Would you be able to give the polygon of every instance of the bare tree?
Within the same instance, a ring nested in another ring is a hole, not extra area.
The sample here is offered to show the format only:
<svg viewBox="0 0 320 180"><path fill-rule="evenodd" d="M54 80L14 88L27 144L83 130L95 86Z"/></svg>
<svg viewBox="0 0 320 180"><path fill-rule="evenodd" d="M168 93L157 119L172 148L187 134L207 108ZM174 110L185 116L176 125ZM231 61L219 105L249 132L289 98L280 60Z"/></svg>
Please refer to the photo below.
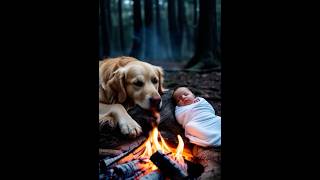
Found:
<svg viewBox="0 0 320 180"><path fill-rule="evenodd" d="M118 0L118 14L119 24L119 28L120 44L120 49L121 53L124 53L125 49L124 44L124 37L123 26L122 11L122 0Z"/></svg>
<svg viewBox="0 0 320 180"><path fill-rule="evenodd" d="M141 9L141 5L140 0L133 0L134 3L133 3L134 29L134 33L132 49L131 48L130 56L137 57L135 58L139 58L141 57L142 49L143 36L142 29L142 20Z"/></svg>
<svg viewBox="0 0 320 180"><path fill-rule="evenodd" d="M179 36L178 33L178 28L176 18L176 7L175 0L168 0L168 19L169 33L171 49L172 58L174 59L178 59L179 57L179 51L180 51L178 47L179 42L177 37Z"/></svg>
<svg viewBox="0 0 320 180"><path fill-rule="evenodd" d="M186 53L188 53L192 52L194 43L193 36L191 32L191 28L193 28L193 25L189 25L186 15L186 11L185 2L182 0L178 0L179 5L178 6L178 13L179 31L180 35L181 33L180 45L181 51L185 53L181 53L183 59L186 55L190 55ZM193 23L192 21L191 24ZM186 46L183 46L184 45ZM185 48L187 49L184 49Z"/></svg>
<svg viewBox="0 0 320 180"><path fill-rule="evenodd" d="M178 26L176 34L176 42L177 47L176 52L177 50L177 55L179 58L180 60L182 53L181 55L182 48L183 38L186 20L185 17L185 11L184 2L183 0L179 0L177 1L178 5L178 15L177 19L178 23L177 24Z"/></svg>
<svg viewBox="0 0 320 180"><path fill-rule="evenodd" d="M193 6L194 4L193 9L193 25L196 25L197 23L197 17L198 19L197 14L197 4L198 6L197 0L193 0Z"/></svg>
<svg viewBox="0 0 320 180"><path fill-rule="evenodd" d="M161 24L160 7L159 0L156 0L156 18L156 43L155 43L157 48L156 51L156 58L160 58L167 57L167 48L168 47L164 46L163 40L164 38L161 29Z"/></svg>
<svg viewBox="0 0 320 180"><path fill-rule="evenodd" d="M162 36L161 31L160 16L160 9L159 0L154 0L156 1L155 5L156 3L156 33L158 38L161 39L161 34Z"/></svg>
<svg viewBox="0 0 320 180"><path fill-rule="evenodd" d="M105 5L105 13L107 22L107 26L110 37L111 36L113 32L112 31L112 25L111 10L111 6L110 8L111 3L110 0L104 0L105 2L104 7Z"/></svg>
<svg viewBox="0 0 320 180"><path fill-rule="evenodd" d="M110 55L110 48L109 39L110 31L111 17L109 20L110 11L107 10L110 10L109 0L100 0L99 3L99 27L100 25L99 34L99 40L101 44L100 60Z"/></svg>
<svg viewBox="0 0 320 180"><path fill-rule="evenodd" d="M216 0L214 0L204 1L200 0L200 12L198 28L198 36L196 46L196 51L194 55L191 59L186 65L185 68L189 68L196 65L200 62L202 63L202 67L199 68L209 68L216 67L220 65L220 63L216 56L217 48L217 32L216 9Z"/></svg>
<svg viewBox="0 0 320 180"><path fill-rule="evenodd" d="M154 31L153 18L153 13L152 0L144 0L144 4L145 22L145 57L147 58L151 58L152 60L153 56L154 44L153 39L154 41L154 34L153 36Z"/></svg>

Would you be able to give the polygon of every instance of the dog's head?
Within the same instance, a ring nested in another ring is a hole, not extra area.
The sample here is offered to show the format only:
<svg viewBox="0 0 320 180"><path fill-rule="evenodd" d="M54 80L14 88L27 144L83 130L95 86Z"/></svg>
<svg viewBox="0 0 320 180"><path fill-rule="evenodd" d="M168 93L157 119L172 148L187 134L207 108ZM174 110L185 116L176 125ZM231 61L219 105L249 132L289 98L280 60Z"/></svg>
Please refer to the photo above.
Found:
<svg viewBox="0 0 320 180"><path fill-rule="evenodd" d="M102 80L101 84L106 93L106 98L110 101L114 100L113 103L123 103L129 100L138 105L142 108L148 110L155 109L159 111L161 104L161 96L160 96L163 92L163 70L161 67L152 65L148 63L140 61L132 61L114 71L108 80Z"/></svg>

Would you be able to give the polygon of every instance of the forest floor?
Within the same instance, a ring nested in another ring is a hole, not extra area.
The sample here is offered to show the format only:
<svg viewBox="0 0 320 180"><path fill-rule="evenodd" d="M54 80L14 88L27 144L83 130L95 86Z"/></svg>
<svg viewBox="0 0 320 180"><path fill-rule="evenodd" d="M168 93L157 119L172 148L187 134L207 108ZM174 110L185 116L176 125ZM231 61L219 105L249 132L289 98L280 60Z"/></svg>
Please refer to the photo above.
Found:
<svg viewBox="0 0 320 180"><path fill-rule="evenodd" d="M161 66L164 70L164 88L172 90L175 86L185 85L191 89L196 96L200 96L206 99L214 108L216 115L221 116L221 72L214 70L186 70L182 68L182 64L160 62L151 64ZM172 107L169 102L171 94L168 93L163 95L163 98L167 108L162 108L162 122L159 126L159 130L166 141L170 144L176 146L177 142L176 135L181 134L187 148L189 150L193 149L191 145L185 138L182 127L177 124L173 117L174 116ZM108 130L106 131L102 131L99 141L99 148L106 150L105 152L116 152L120 154L127 151L133 147L137 146L141 143L140 139L133 141L127 139L129 138L123 138L120 133L115 133L115 131ZM212 149L203 149L192 153L206 158L200 160L200 164L206 167L205 171L202 175L203 179L212 179L219 175L220 161L217 163L220 158L220 153L218 153ZM135 119L141 122L145 122L146 115L137 108L132 110L128 113ZM101 155L101 157L106 158L106 155Z"/></svg>
<svg viewBox="0 0 320 180"><path fill-rule="evenodd" d="M162 66L165 72L164 81L165 88L172 89L176 86L182 85L186 85L192 89L196 95L198 95L206 99L209 103L213 105L217 115L221 116L221 72L216 70L186 70L182 69L182 64L172 63L171 64L167 63L168 64L157 64Z"/></svg>

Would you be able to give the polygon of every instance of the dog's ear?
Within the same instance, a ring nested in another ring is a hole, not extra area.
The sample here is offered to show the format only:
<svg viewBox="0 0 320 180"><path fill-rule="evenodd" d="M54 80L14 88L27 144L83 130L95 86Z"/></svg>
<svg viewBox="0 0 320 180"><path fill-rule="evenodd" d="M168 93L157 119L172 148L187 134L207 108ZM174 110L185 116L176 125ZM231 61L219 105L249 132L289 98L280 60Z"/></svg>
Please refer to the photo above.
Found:
<svg viewBox="0 0 320 180"><path fill-rule="evenodd" d="M126 90L125 87L125 72L126 72L125 68L120 68L113 73L113 77L108 81L107 86L108 87L112 90L119 103L123 103L126 100L127 96Z"/></svg>
<svg viewBox="0 0 320 180"><path fill-rule="evenodd" d="M163 86L164 82L164 73L162 68L158 66L154 66L155 69L157 73L159 80L158 90L159 94L163 94L164 89L165 90Z"/></svg>

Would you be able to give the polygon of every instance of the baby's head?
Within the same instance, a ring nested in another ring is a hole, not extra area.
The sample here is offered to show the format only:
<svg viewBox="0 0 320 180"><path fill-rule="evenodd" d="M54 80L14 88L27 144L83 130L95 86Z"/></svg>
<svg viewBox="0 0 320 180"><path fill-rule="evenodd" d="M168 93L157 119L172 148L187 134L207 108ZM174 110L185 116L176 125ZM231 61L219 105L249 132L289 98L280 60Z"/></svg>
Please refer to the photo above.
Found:
<svg viewBox="0 0 320 180"><path fill-rule="evenodd" d="M175 89L174 88L173 94L172 96L175 102L178 106L183 106L191 104L194 102L195 96L187 87L179 87Z"/></svg>

